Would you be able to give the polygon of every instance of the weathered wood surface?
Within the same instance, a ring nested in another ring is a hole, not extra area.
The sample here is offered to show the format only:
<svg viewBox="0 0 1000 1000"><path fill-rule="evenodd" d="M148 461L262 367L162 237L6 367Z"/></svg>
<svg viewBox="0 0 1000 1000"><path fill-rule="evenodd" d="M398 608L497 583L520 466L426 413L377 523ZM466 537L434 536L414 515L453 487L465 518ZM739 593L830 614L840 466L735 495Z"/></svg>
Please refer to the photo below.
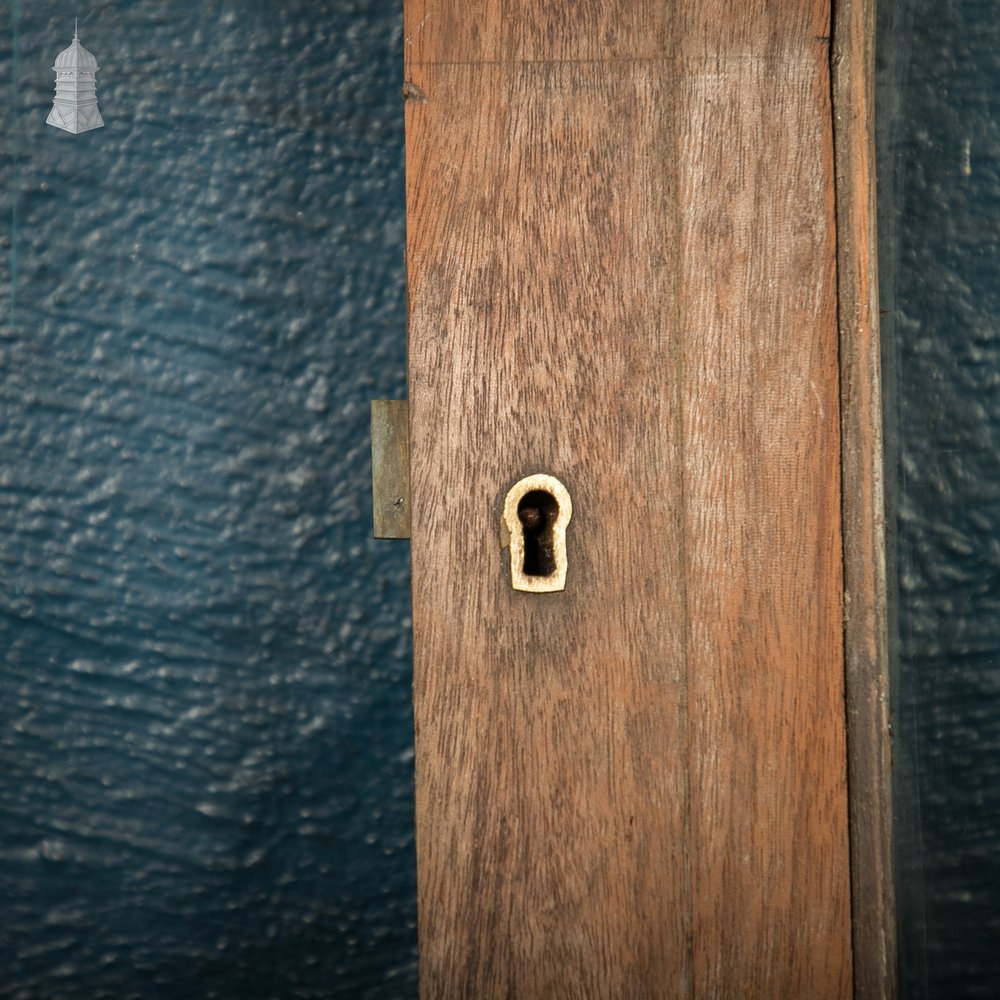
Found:
<svg viewBox="0 0 1000 1000"><path fill-rule="evenodd" d="M405 26L415 711L421 988L423 997L676 997L845 998L851 990L841 579L840 444L828 7L813 0L761 3L486 4L408 0ZM574 497L566 591L549 595L514 593L498 536L500 504L512 483L534 471L557 475Z"/></svg>
<svg viewBox="0 0 1000 1000"><path fill-rule="evenodd" d="M888 650L881 391L876 235L876 199L874 152L875 0L839 0L835 5L833 41L833 86L838 236L838 293L840 333L845 605L845 644L855 997L859 1000L892 1000L896 995L896 940L892 845L891 754L889 723L889 655Z"/></svg>
<svg viewBox="0 0 1000 1000"><path fill-rule="evenodd" d="M683 338L685 569L689 630L686 664L691 708L693 956L696 997L843 997L851 993L842 649L838 367L828 7L821 3L772 2L741 6L684 3L680 29L695 53L681 71L681 191Z"/></svg>

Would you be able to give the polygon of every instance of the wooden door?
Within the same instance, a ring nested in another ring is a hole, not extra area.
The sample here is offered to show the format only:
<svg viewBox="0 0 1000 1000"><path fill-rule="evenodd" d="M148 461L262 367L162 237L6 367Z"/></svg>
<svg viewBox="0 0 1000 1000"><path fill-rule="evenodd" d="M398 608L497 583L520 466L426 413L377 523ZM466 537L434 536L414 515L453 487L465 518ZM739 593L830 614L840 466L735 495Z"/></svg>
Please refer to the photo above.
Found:
<svg viewBox="0 0 1000 1000"><path fill-rule="evenodd" d="M414 664L421 993L425 998L845 998L853 991L846 737L840 383L830 4L821 0L755 0L749 3L407 0L405 28ZM534 472L557 476L572 497L566 590L541 595L514 591L499 524L503 500L513 483Z"/></svg>

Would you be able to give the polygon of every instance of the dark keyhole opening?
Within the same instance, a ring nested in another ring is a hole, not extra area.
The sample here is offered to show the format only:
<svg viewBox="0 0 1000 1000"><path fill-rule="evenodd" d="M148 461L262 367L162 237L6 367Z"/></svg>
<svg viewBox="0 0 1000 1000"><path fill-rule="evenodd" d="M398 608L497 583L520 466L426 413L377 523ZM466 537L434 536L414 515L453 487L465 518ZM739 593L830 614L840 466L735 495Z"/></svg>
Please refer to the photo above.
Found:
<svg viewBox="0 0 1000 1000"><path fill-rule="evenodd" d="M558 503L550 493L542 490L535 490L527 493L520 501L518 507L518 516L523 529L524 545L524 556L523 571L525 575L543 577L552 575L556 571L554 544L554 527L559 511Z"/></svg>

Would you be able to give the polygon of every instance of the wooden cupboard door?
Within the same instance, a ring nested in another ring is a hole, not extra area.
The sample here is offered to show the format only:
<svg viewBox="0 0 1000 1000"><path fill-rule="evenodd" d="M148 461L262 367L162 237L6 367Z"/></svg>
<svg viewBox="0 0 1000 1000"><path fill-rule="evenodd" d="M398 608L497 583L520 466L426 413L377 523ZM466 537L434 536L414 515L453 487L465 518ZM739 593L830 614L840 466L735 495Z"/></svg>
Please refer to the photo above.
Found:
<svg viewBox="0 0 1000 1000"><path fill-rule="evenodd" d="M838 346L828 5L809 0L749 3L507 3L407 0L405 24L414 667L421 993L425 998L844 998L852 992L845 738ZM507 489L531 472L557 476L572 496L566 589L549 595L513 591L499 527Z"/></svg>

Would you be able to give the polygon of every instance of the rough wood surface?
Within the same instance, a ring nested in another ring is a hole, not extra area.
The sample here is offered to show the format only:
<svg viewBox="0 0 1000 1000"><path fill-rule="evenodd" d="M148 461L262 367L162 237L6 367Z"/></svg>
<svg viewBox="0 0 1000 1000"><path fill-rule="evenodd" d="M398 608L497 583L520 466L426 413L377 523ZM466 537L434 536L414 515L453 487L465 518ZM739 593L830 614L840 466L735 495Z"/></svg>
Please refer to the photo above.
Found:
<svg viewBox="0 0 1000 1000"><path fill-rule="evenodd" d="M848 731L855 996L858 1000L892 1000L896 995L896 943L892 845L891 754L889 723L889 660L887 630L881 386L877 273L874 142L875 0L840 0L835 4L833 82L838 238L838 293L840 328L845 606L845 649Z"/></svg>
<svg viewBox="0 0 1000 1000"><path fill-rule="evenodd" d="M427 98L408 102L411 440L418 865L422 995L426 997L637 997L685 993L688 973L685 865L686 761L678 427L675 384L676 324L668 291L666 128L658 76L626 63L409 66L408 78ZM499 535L500 504L515 481L538 471L559 477L574 498L566 591L546 596L514 592Z"/></svg>
<svg viewBox="0 0 1000 1000"><path fill-rule="evenodd" d="M689 626L687 666L691 710L693 955L696 996L845 997L851 991L843 688L837 324L828 9L824 3L775 3L734 6L683 4L682 32L696 62L682 73L682 220L685 572Z"/></svg>
<svg viewBox="0 0 1000 1000"><path fill-rule="evenodd" d="M846 998L851 988L843 681L838 374L828 8L818 2L574 4L485 4L408 0L405 27L415 709L421 990L424 997L610 998L671 997ZM512 483L532 472L551 472L567 485L574 502L566 591L547 595L515 593L497 531L500 506Z"/></svg>

